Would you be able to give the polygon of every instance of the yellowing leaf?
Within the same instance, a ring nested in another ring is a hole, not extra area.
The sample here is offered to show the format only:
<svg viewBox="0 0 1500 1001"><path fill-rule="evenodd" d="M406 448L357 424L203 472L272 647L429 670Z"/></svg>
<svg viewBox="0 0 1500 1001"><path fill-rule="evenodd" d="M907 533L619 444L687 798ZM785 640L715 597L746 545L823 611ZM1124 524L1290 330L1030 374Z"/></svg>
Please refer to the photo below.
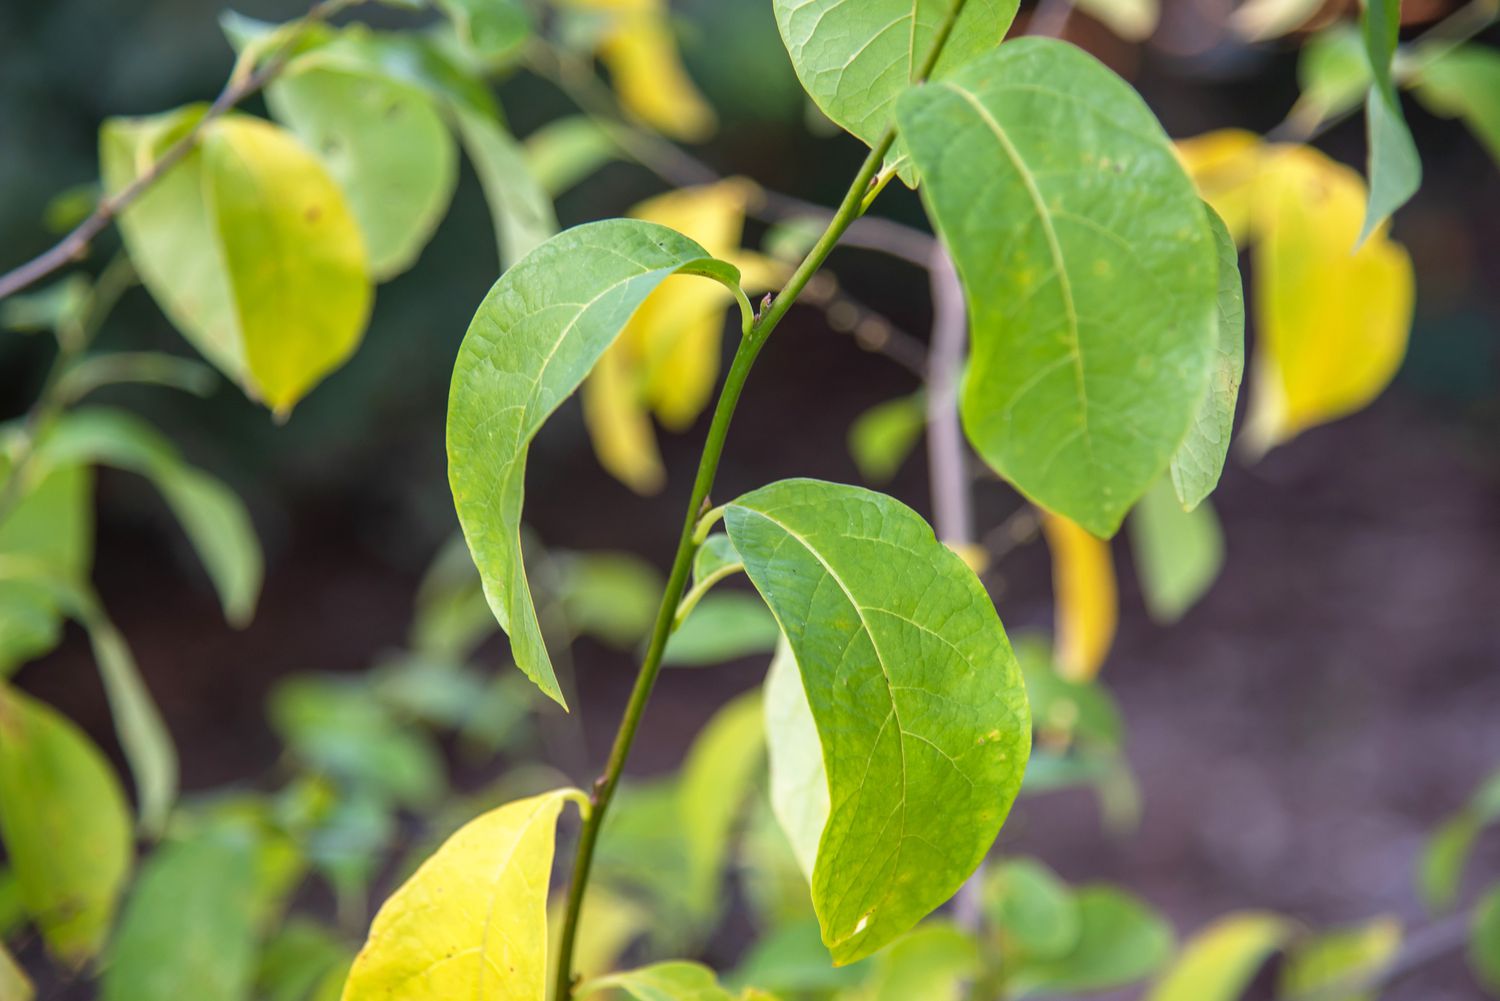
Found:
<svg viewBox="0 0 1500 1001"><path fill-rule="evenodd" d="M1178 141L1175 146L1178 156L1203 197L1219 215L1238 245L1243 246L1249 237L1255 181L1265 146L1260 137L1245 130L1225 129Z"/></svg>
<svg viewBox="0 0 1500 1001"><path fill-rule="evenodd" d="M1366 190L1360 175L1307 147L1285 147L1274 150L1264 161L1255 190L1254 299L1260 334L1254 365L1254 396L1247 428L1247 444L1257 452L1286 441L1306 429L1362 409L1390 383L1405 353L1413 312L1414 280L1409 254L1378 229L1357 251L1353 249L1365 214Z"/></svg>
<svg viewBox="0 0 1500 1001"><path fill-rule="evenodd" d="M1108 545L1068 519L1043 511L1042 529L1052 554L1055 602L1056 658L1058 673L1069 680L1084 681L1096 676L1112 644L1117 624L1118 606L1116 583L1112 559Z"/></svg>
<svg viewBox="0 0 1500 1001"><path fill-rule="evenodd" d="M1155 30L1160 17L1159 0L1078 0L1077 7L1102 22L1123 39L1131 41L1140 41L1149 37Z"/></svg>
<svg viewBox="0 0 1500 1001"><path fill-rule="evenodd" d="M1146 1001L1236 1001L1267 959L1284 944L1291 931L1289 923L1277 915L1258 912L1244 912L1222 918L1201 932L1184 947L1176 962L1150 992Z"/></svg>
<svg viewBox="0 0 1500 1001"><path fill-rule="evenodd" d="M714 113L693 83L682 64L673 35L666 0L564 0L570 6L613 14L616 20L601 39L598 53L609 72L622 105L642 122L670 137L686 141L700 141L712 134L716 125Z"/></svg>
<svg viewBox="0 0 1500 1001"><path fill-rule="evenodd" d="M487 1001L539 1001L545 996L547 944L547 891L554 853L556 819L569 799L587 811L587 798L577 789L563 789L507 804L470 822L445 842L381 908L345 985L342 1001L450 1001L454 998L483 998Z"/></svg>
<svg viewBox="0 0 1500 1001"><path fill-rule="evenodd" d="M1239 35L1251 40L1266 40L1286 35L1309 21L1324 5L1324 0L1247 0L1236 9L1231 17L1231 24Z"/></svg>
<svg viewBox="0 0 1500 1001"><path fill-rule="evenodd" d="M629 356L617 344L603 354L584 384L581 395L584 420L598 459L606 470L637 494L647 495L659 492L665 484L665 472L648 414L643 405Z"/></svg>

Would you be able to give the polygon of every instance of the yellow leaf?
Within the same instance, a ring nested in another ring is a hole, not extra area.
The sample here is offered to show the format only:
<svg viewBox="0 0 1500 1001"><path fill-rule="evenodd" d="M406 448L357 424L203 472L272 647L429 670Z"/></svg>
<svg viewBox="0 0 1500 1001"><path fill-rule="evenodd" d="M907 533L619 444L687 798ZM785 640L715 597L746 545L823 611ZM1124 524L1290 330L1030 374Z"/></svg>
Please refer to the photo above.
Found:
<svg viewBox="0 0 1500 1001"><path fill-rule="evenodd" d="M1250 234L1252 201L1256 179L1265 146L1259 135L1243 130L1225 129L1178 141L1176 151L1186 170L1197 186L1199 193L1218 213L1238 245L1244 246Z"/></svg>
<svg viewBox="0 0 1500 1001"><path fill-rule="evenodd" d="M569 799L586 812L588 799L577 789L563 789L507 804L470 822L445 842L381 908L345 985L342 1001L450 1001L455 998L483 998L487 1001L540 1001L545 997L547 946L547 890L553 861L556 820Z"/></svg>
<svg viewBox="0 0 1500 1001"><path fill-rule="evenodd" d="M1295 30L1309 21L1324 5L1324 0L1247 0L1231 14L1231 24L1237 33L1245 38L1258 41L1280 37Z"/></svg>
<svg viewBox="0 0 1500 1001"><path fill-rule="evenodd" d="M601 357L582 388L582 403L584 420L598 459L605 469L637 494L647 495L659 492L665 484L665 473L649 418L640 398L639 386L629 358L617 345Z"/></svg>
<svg viewBox="0 0 1500 1001"><path fill-rule="evenodd" d="M615 14L614 23L601 39L597 53L609 72L622 106L645 124L673 138L691 142L700 141L712 134L716 125L714 113L691 80L681 62L664 0L565 0L571 6Z"/></svg>
<svg viewBox="0 0 1500 1001"><path fill-rule="evenodd" d="M1239 998L1266 960L1285 943L1291 932L1291 924L1277 915L1260 912L1244 912L1222 918L1201 932L1185 946L1173 967L1160 979L1146 1001L1234 1001Z"/></svg>
<svg viewBox="0 0 1500 1001"><path fill-rule="evenodd" d="M1096 676L1112 644L1117 624L1118 608L1116 582L1109 545L1066 518L1043 511L1041 523L1052 557L1055 603L1056 661L1059 674L1072 681L1087 681Z"/></svg>
<svg viewBox="0 0 1500 1001"><path fill-rule="evenodd" d="M1305 146L1276 147L1265 158L1255 190L1254 304L1260 335L1254 362L1253 401L1246 434L1247 446L1257 452L1288 440L1304 430L1364 408L1389 384L1404 357L1413 313L1414 277L1408 253L1379 230L1356 250L1368 193L1358 173Z"/></svg>

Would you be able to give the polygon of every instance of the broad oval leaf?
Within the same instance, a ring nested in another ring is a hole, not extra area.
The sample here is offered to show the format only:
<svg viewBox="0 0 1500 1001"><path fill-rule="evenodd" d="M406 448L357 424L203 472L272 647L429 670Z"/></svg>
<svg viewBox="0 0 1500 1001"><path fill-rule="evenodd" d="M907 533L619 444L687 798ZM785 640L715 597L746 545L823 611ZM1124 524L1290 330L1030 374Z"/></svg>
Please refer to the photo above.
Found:
<svg viewBox="0 0 1500 1001"><path fill-rule="evenodd" d="M74 724L49 707L7 687L0 687L0 834L18 880L22 903L52 953L69 966L80 967L101 949L110 931L115 910L134 856L129 813L118 780L101 752Z"/></svg>
<svg viewBox="0 0 1500 1001"><path fill-rule="evenodd" d="M1079 924L1077 942L1061 957L1015 962L1006 983L1017 996L1039 993L1071 995L1122 987L1150 976L1170 958L1174 942L1171 927L1160 914L1137 898L1106 886L1081 887L1077 894Z"/></svg>
<svg viewBox="0 0 1500 1001"><path fill-rule="evenodd" d="M998 617L976 576L916 513L893 499L861 488L810 480L785 480L745 495L725 506L725 525L751 580L771 607L794 653L822 745L831 803L812 874L812 895L826 941L839 964L855 961L887 944L952 895L988 852L1018 790L1030 748L1030 723L1021 675Z"/></svg>
<svg viewBox="0 0 1500 1001"><path fill-rule="evenodd" d="M774 7L780 32L797 75L817 106L833 121L873 148L894 121L896 100L908 88L935 41L936 35L955 0L775 0ZM941 77L1000 44L1016 13L1018 0L969 0L958 19L934 69L933 78Z"/></svg>
<svg viewBox="0 0 1500 1001"><path fill-rule="evenodd" d="M514 661L546 694L565 706L539 627L522 560L520 530L526 457L531 441L549 415L573 392L646 297L669 276L682 273L703 275L738 289L738 271L710 257L698 244L665 227L633 220L612 220L576 227L547 241L501 277L479 308L461 346L453 375L447 422L449 477L461 526L479 571L490 606L510 637Z"/></svg>
<svg viewBox="0 0 1500 1001"><path fill-rule="evenodd" d="M341 66L320 66L315 55L298 61L267 88L266 99L271 111L317 154L344 191L364 237L373 278L386 279L409 268L431 236L449 204L457 178L457 147L432 97L418 87L374 73L359 73Z"/></svg>
<svg viewBox="0 0 1500 1001"><path fill-rule="evenodd" d="M1052 39L1018 39L943 79L908 92L897 105L901 129L924 180L923 198L965 284L974 349L962 390L961 410L967 435L985 460L1027 496L1103 538L1113 535L1127 511L1164 469L1184 438L1207 389L1215 328L1218 258L1203 207L1153 114L1125 82L1080 50Z"/></svg>
<svg viewBox="0 0 1500 1001"><path fill-rule="evenodd" d="M1148 1001L1233 1001L1240 997L1258 971L1272 955L1285 944L1292 931L1289 921L1277 915L1259 912L1245 912L1224 917L1207 927L1186 944L1173 965L1148 994Z"/></svg>
<svg viewBox="0 0 1500 1001"><path fill-rule="evenodd" d="M1055 959L1066 954L1077 945L1081 934L1080 908L1072 889L1049 868L1037 860L1026 858L1015 858L991 869L984 880L984 898L987 912L1004 937L1006 946L1036 959Z"/></svg>
<svg viewBox="0 0 1500 1001"><path fill-rule="evenodd" d="M450 1001L454 998L484 997L488 1001L539 1001L546 991L547 893L554 852L556 819L569 800L586 812L589 801L579 790L563 789L507 804L468 823L444 843L381 907L344 988L343 1001Z"/></svg>

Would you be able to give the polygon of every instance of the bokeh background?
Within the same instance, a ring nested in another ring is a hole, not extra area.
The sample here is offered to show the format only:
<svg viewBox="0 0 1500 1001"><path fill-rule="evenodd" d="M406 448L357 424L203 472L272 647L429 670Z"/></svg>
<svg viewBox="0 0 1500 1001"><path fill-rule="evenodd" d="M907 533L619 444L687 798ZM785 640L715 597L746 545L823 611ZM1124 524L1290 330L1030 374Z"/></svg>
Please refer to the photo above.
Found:
<svg viewBox="0 0 1500 1001"><path fill-rule="evenodd" d="M1386 912L1424 924L1411 883L1422 838L1500 762L1500 172L1462 125L1407 108L1427 170L1424 188L1393 224L1415 260L1419 300L1408 356L1393 387L1369 410L1306 434L1250 466L1232 457L1215 500L1227 535L1227 567L1206 599L1170 629L1147 620L1122 543L1115 546L1122 580L1122 628L1103 675L1123 707L1145 807L1136 830L1108 833L1088 792L1066 792L1023 800L1001 846L1037 854L1071 880L1117 879L1162 907L1184 933L1233 908L1266 907L1325 925ZM152 489L129 474L100 473L97 587L136 654L182 752L185 791L256 782L275 772L282 747L266 724L265 697L278 678L301 671L360 672L403 639L419 574L457 527L446 483L442 428L449 371L470 315L498 271L489 218L475 177L463 174L453 208L415 268L379 289L373 323L361 351L279 426L227 384L207 401L154 389L114 389L111 401L156 420L195 462L226 478L248 501L268 553L261 609L249 629L229 630L202 571ZM50 246L42 209L58 191L96 179L96 131L104 117L160 110L215 94L232 61L212 4L196 0L0 0L0 270ZM676 4L687 66L722 116L719 136L695 152L718 171L831 205L865 152L855 140L812 128L766 1L690 0ZM792 474L858 481L845 441L849 422L867 407L916 388L906 371L828 328L820 311L796 309L765 351L735 423L719 485L723 496ZM1296 39L1248 47L1223 30L1232 0L1165 0L1163 25L1150 44L1128 45L1080 14L1067 34L1133 81L1175 138L1231 125L1267 131L1296 101ZM530 523L548 546L630 550L661 566L672 551L704 425L662 442L671 481L659 498L639 498L598 468L575 400L541 434L529 468ZM674 768L701 723L732 694L759 683L766 665L759 658L711 670L669 671L660 683L630 769L640 775ZM558 763L585 785L601 762L635 670L632 658L584 638L576 647L583 743ZM73 631L59 651L21 670L19 684L78 720L113 754L112 725L85 637ZM921 339L931 322L926 275L886 258L849 249L831 265L847 290ZM1051 628L1051 586L1046 551L1038 541L1010 551L988 574L1008 630ZM663 187L645 170L616 163L559 202L563 225L617 214ZM0 334L0 417L21 414L33 398L52 348L42 338ZM100 346L188 350L143 290L134 290L104 329ZM518 136L571 108L554 89L522 74L500 92ZM1395 985L1388 998L1455 1001L1475 996L1456 953ZM985 480L975 491L980 529L998 525L1020 505L1007 486ZM919 450L889 489L919 510L929 510L925 462ZM1318 141L1334 157L1361 165L1364 127L1356 116ZM893 185L878 211L923 226L917 199ZM300 4L244 1L241 12L270 20L296 16ZM742 947L733 921L712 945L714 959L730 962ZM506 764L459 768L459 785L479 786ZM1500 874L1500 843L1488 842L1473 869ZM1441 16L1449 0L1407 3L1409 17ZM54 984L43 997L87 996ZM396 18L370 6L361 19Z"/></svg>

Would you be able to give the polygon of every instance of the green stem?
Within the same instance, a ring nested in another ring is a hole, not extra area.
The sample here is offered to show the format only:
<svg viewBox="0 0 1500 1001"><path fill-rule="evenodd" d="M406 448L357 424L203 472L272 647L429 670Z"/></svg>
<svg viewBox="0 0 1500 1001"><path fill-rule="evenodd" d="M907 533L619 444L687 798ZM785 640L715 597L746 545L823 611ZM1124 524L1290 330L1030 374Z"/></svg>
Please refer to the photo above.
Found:
<svg viewBox="0 0 1500 1001"><path fill-rule="evenodd" d="M596 781L592 795L593 808L583 826L574 862L556 967L553 1001L572 1001L573 991L572 959L580 915L599 835L661 667L665 647L674 625L698 545L700 520L709 509L709 499L736 406L751 369L763 346L847 231L865 212L871 189L897 136L893 124L872 148L824 232L785 285L759 317L746 326L714 410L669 577L646 653L602 776ZM912 79L915 84L928 79L967 0L954 1L936 35L930 50Z"/></svg>

